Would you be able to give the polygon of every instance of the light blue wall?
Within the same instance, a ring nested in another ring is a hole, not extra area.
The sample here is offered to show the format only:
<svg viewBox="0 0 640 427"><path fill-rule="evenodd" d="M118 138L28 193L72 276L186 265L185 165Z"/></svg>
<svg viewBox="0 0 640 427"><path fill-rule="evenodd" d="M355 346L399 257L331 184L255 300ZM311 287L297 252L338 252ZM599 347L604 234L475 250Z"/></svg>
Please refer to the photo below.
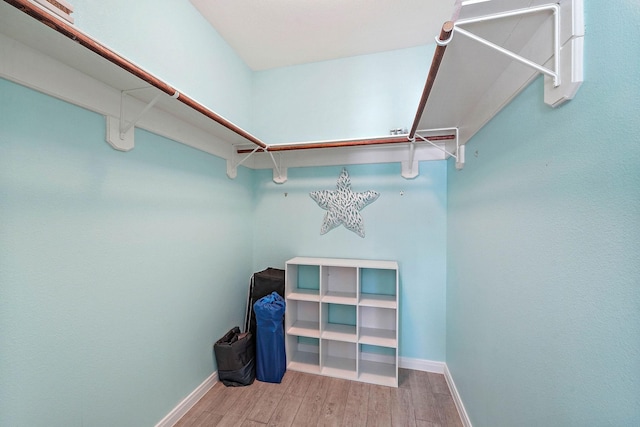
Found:
<svg viewBox="0 0 640 427"><path fill-rule="evenodd" d="M225 176L225 161L143 131L136 130L136 149L127 153L115 151L104 141L104 117L0 79L0 426L153 426L216 369L211 344L232 326L242 324L248 279L251 273L252 207L251 173L242 167L234 182Z"/></svg>
<svg viewBox="0 0 640 427"><path fill-rule="evenodd" d="M73 0L75 25L81 30L217 113L247 130L251 131L250 117L251 87L252 72L222 38L187 0L108 0L104 1L86 0Z"/></svg>
<svg viewBox="0 0 640 427"><path fill-rule="evenodd" d="M211 109L269 143L294 142L323 139L357 138L387 135L392 128L411 126L433 53L433 45L256 72L252 72L222 38L187 0L143 0L132 2L125 0L92 1L78 0L73 2L75 23L78 28Z"/></svg>
<svg viewBox="0 0 640 427"><path fill-rule="evenodd" d="M420 164L420 174L415 180L406 180L400 176L400 164L348 166L353 192L372 190L380 192L380 198L362 210L366 234L364 239L342 226L320 236L320 229L325 212L309 197L309 192L323 189L334 190L341 171L341 167L297 168L288 170L288 181L282 185L274 184L271 178L271 171L255 171L255 190L254 271L268 267L284 268L286 260L298 256L377 259L395 260L399 262L401 283L400 340L399 354L403 357L444 361L445 352L446 192L446 164L442 162L425 162Z"/></svg>
<svg viewBox="0 0 640 427"><path fill-rule="evenodd" d="M449 164L448 212L447 363L474 426L640 426L640 140L637 129L640 124L640 64L637 54L640 50L640 6L633 0L611 3L586 1L585 82L573 101L554 111L542 103L542 82L540 78L476 136L467 145L467 166L459 173ZM618 42L612 42L611 29L625 37Z"/></svg>
<svg viewBox="0 0 640 427"><path fill-rule="evenodd" d="M420 178L412 181L401 179L399 165L360 166L351 168L355 189L371 186L383 196L365 211L368 236L365 240L341 228L322 237L318 236L323 213L307 195L310 190L335 187L340 168L291 169L289 183L276 187L267 171L251 172L242 167L235 182L226 178L224 161L137 129L135 149L127 154L114 151L104 141L104 118L0 79L0 349L0 424L15 426L63 425L132 426L153 425L216 369L210 345L233 325L241 324L249 274L270 265L283 267L285 259L301 255L398 259L401 267L401 356L437 360L445 360L445 293L446 165L423 164ZM235 123L272 141L385 135L390 128L410 126L433 49L425 47L253 74L187 1L97 2L74 0L77 27ZM278 209L283 189L291 189L292 212ZM287 97L273 93L297 73ZM285 222L299 234L277 234ZM332 82L331 88L314 86L322 82Z"/></svg>
<svg viewBox="0 0 640 427"><path fill-rule="evenodd" d="M309 191L334 188L341 167L290 169L287 184L273 184L270 171L250 172L242 168L236 181L226 179L224 161L139 130L131 153L114 152L104 141L104 118L1 80L0 89L0 425L153 425L215 369L210 344L231 325L240 324L249 273L300 255L389 259L399 260L401 271L401 357L447 361L474 426L546 425L640 425L640 306L639 149L635 126L640 122L638 49L640 8L631 0L623 0L614 7L587 3L586 81L574 101L554 111L543 105L540 79L469 142L466 168L461 173L441 162L423 163L417 180L402 180L399 165L348 166L355 191L378 190L381 198L363 210L367 238L363 239L341 227L320 237L319 230L324 213L308 196ZM410 125L431 58L432 46L252 73L187 1L140 2L75 0L77 26L211 108L269 142L385 135L390 128ZM625 35L623 44L611 43L611 27Z"/></svg>
<svg viewBox="0 0 640 427"><path fill-rule="evenodd" d="M267 143L295 142L332 139L358 138L388 135L390 129L411 127L426 78L433 53L434 45L420 47L255 72L253 78L252 127L255 133Z"/></svg>

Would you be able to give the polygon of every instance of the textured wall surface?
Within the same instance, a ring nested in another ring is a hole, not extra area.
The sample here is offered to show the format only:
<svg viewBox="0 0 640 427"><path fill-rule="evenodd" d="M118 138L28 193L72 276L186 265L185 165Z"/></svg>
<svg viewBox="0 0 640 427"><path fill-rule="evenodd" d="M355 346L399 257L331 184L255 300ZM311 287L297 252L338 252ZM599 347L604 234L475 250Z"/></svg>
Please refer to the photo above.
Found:
<svg viewBox="0 0 640 427"><path fill-rule="evenodd" d="M640 191L640 140L636 129L640 123L640 67L636 53L640 52L639 3L629 0L612 4L586 1L585 82L574 100L554 111L542 103L542 82L540 78L468 143L466 168L458 173L449 164L448 197L447 362L474 426L640 426ZM609 43L611 27L624 34L624 43Z"/></svg>
<svg viewBox="0 0 640 427"><path fill-rule="evenodd" d="M153 426L216 369L211 345L229 328L242 322L251 263L251 174L243 168L234 182L226 178L224 161L137 129L135 149L128 153L116 152L104 140L105 118L0 79L0 425L16 427L55 426Z"/></svg>
<svg viewBox="0 0 640 427"><path fill-rule="evenodd" d="M412 181L400 177L400 164L348 166L353 192L372 190L381 193L377 200L362 210L366 235L365 239L341 226L321 236L320 231L325 213L308 194L313 190L335 190L341 167L303 168L289 169L287 182L281 185L273 184L270 171L255 171L255 201L254 266L257 271L269 266L284 268L285 261L296 256L378 259L395 260L399 262L401 287L400 310L400 356L439 361L444 361L445 351L446 209L446 164L442 162L422 162L420 166L420 175Z"/></svg>
<svg viewBox="0 0 640 427"><path fill-rule="evenodd" d="M387 135L390 129L411 126L432 56L433 45L258 72L252 72L222 38L188 1L156 0L111 0L104 2L75 0L74 15L77 27L221 115L269 143L294 142L323 139L336 139Z"/></svg>
<svg viewBox="0 0 640 427"><path fill-rule="evenodd" d="M466 168L459 172L442 162L423 163L418 179L402 180L399 165L349 166L354 191L377 190L381 198L364 209L366 239L342 228L319 235L323 212L307 194L311 191L334 188L341 167L290 169L287 184L273 184L270 171L241 171L236 181L227 180L223 161L142 131L136 131L136 148L130 153L114 152L104 141L104 118L0 79L0 379L0 425L137 426L155 424L215 369L210 344L230 327L241 322L249 274L266 266L283 267L286 260L297 255L390 259L399 260L401 271L401 356L447 361L474 426L621 426L640 424L640 270L640 197L640 143L635 128L640 120L638 51L640 8L634 0L624 0L612 5L586 3L586 81L574 100L555 111L542 104L542 83L539 79L468 143ZM188 2L74 1L77 26L226 117L271 142L385 134L390 127L409 125L431 56L427 47L252 74ZM624 44L611 42L612 27L624 35Z"/></svg>
<svg viewBox="0 0 640 427"><path fill-rule="evenodd" d="M109 0L105 1L73 0L75 26L94 38L227 119L250 131L250 107L252 72L222 38L188 1L164 0Z"/></svg>
<svg viewBox="0 0 640 427"><path fill-rule="evenodd" d="M256 72L253 77L252 126L256 133L268 143L294 142L333 139L359 138L388 135L390 129L411 127L432 58L434 45L413 48Z"/></svg>
<svg viewBox="0 0 640 427"><path fill-rule="evenodd" d="M354 168L354 189L371 185L384 196L366 211L367 240L341 228L320 239L319 230L324 213L308 196L309 191L334 188L340 168L290 170L291 181L280 187L272 183L269 170L254 173L241 167L237 180L228 180L224 161L136 129L136 148L127 154L114 151L104 141L104 118L0 79L0 402L0 425L135 426L155 424L216 369L210 345L233 325L241 324L249 274L268 265L281 266L294 255L384 258L400 260L403 290L400 355L443 361L445 350L445 300L446 164L425 164L420 178L409 182L401 178L399 165ZM73 1L76 27L235 123L253 132L252 119L273 142L386 134L391 127L409 126L432 53L429 46L260 74L251 71L188 2L111 0L106 2ZM280 210L282 191L290 192L288 211Z"/></svg>

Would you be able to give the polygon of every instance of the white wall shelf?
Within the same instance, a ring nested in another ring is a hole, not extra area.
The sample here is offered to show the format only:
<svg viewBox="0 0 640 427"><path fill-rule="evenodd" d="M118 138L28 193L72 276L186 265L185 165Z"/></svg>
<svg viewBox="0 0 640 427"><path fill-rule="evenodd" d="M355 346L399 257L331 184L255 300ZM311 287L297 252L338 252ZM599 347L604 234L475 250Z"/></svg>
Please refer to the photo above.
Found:
<svg viewBox="0 0 640 427"><path fill-rule="evenodd" d="M556 75L545 77L545 103L556 106L574 97L581 84L584 29L582 0L495 0L464 5L452 22L445 24L451 35L444 46L437 47L411 130L407 135L368 137L364 139L306 142L285 145L267 144L108 48L49 11L28 0L0 0L0 77L7 79L104 115L109 129L106 138L114 148L125 151L134 148L133 129L126 130L131 124L227 160L227 175L234 179L240 164L253 169L274 169L274 182L283 183L287 178L287 168L296 167L399 162L402 166L402 175L408 179L417 177L419 161L442 160L455 155L458 169L464 166L464 144L544 70ZM122 114L125 93L128 114ZM537 68L523 65L523 57ZM133 118L128 116L142 111L144 115Z"/></svg>
<svg viewBox="0 0 640 427"><path fill-rule="evenodd" d="M432 129L436 127L450 127L458 130L458 144L462 147L487 123L535 79L541 74L540 70L523 64L522 58L542 68L559 73L559 80L545 74L544 102L553 107L560 105L574 97L583 80L582 66L584 29L583 16L583 0L494 0L462 6L454 20L451 35L447 40L437 72L437 79L427 95L425 104L416 116L413 129ZM456 146L448 142L449 152L456 152Z"/></svg>
<svg viewBox="0 0 640 427"><path fill-rule="evenodd" d="M386 261L298 257L286 262L286 291L287 309L285 317L286 346L288 369L390 386L397 387L398 355L398 321L399 273L397 261Z"/></svg>

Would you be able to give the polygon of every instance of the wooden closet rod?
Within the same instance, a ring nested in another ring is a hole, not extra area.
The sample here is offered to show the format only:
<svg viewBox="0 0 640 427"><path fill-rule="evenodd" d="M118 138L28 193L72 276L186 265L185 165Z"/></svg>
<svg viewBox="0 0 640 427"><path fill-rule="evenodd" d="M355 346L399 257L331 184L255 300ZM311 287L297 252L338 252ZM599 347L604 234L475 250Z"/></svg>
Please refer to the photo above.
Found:
<svg viewBox="0 0 640 427"><path fill-rule="evenodd" d="M204 106L191 98L179 92L171 86L114 52L58 17L45 11L27 0L4 0L9 4L13 6L70 39L90 50L124 70L146 82L172 97L179 93L177 100L183 103L196 111L213 120L234 133L263 148L267 148L266 144L257 138Z"/></svg>
<svg viewBox="0 0 640 427"><path fill-rule="evenodd" d="M437 46L427 80L411 130L408 136L398 136L382 138L302 143L283 145L268 145L257 138L191 98L181 93L171 86L108 48L60 18L44 10L27 0L3 0L13 6L68 38L93 52L122 69L146 82L170 96L175 98L179 101L245 139L258 146L264 151L283 151L326 148L351 147L386 144L409 143L415 136L419 121L424 109L446 47L442 45ZM450 38L454 23L449 21L443 25L439 39L444 42ZM454 139L454 134L428 137L431 141ZM253 150L238 150L239 153Z"/></svg>
<svg viewBox="0 0 640 427"><path fill-rule="evenodd" d="M439 36L439 41L444 44L437 44L434 55L428 75L412 126L408 136L410 140L414 139L422 116L431 91L433 86L440 66L446 49L446 44L450 39L455 24L451 21L448 21L444 23Z"/></svg>
<svg viewBox="0 0 640 427"><path fill-rule="evenodd" d="M278 151L330 148L352 147L361 146L393 144L408 144L411 142L405 134L401 136L396 136L383 138L361 139L338 141L314 142L276 145L270 145L267 150L273 152ZM437 135L426 137L429 141L455 140L455 134L447 134L445 135ZM237 154L245 154L254 151L250 149L238 149Z"/></svg>

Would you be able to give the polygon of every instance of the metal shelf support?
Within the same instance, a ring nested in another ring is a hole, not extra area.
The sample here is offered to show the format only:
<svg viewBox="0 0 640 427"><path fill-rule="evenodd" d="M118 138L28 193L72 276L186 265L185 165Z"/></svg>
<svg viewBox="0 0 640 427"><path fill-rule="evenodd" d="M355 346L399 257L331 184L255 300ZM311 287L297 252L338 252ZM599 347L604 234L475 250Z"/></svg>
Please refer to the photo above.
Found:
<svg viewBox="0 0 640 427"><path fill-rule="evenodd" d="M106 116L107 130L106 141L115 149L121 151L129 151L134 148L134 134L133 129L138 121L160 100L164 93L158 93L131 121L127 122L125 118L125 97L132 92L145 89L149 89L149 87L139 88L121 91L120 100L120 118ZM181 95L177 90L171 98L176 99Z"/></svg>
<svg viewBox="0 0 640 427"><path fill-rule="evenodd" d="M460 34L501 53L545 75L544 102L550 106L555 107L574 97L583 81L583 38L584 34L583 11L583 0L569 0L561 3L556 3L499 13L473 18L459 20L455 22L453 34ZM485 39L460 27L464 25L510 17L526 15L545 12L551 12L553 16L553 56L551 61L553 68L548 68L543 64L539 64ZM563 34L566 41L560 39ZM450 41L453 37L445 42Z"/></svg>
<svg viewBox="0 0 640 427"><path fill-rule="evenodd" d="M454 34L459 33L512 58L553 78L554 87L560 86L560 78L559 74L560 64L560 45L559 41L560 23L560 9L558 4L546 5L519 10L509 11L486 16L457 21L454 26ZM513 52L474 34L460 27L462 25L522 15L544 12L550 10L553 14L554 23L553 27L554 61L554 70L548 69Z"/></svg>
<svg viewBox="0 0 640 427"><path fill-rule="evenodd" d="M401 162L401 167L402 169L401 176L406 179L411 179L416 178L419 174L419 167L418 162L414 160L415 154L415 144L418 142L424 142L432 146L438 150L444 153L448 156L456 159L456 169L459 170L463 169L465 161L464 152L464 145L460 145L458 128L447 128L445 129L417 130L414 138L408 140L409 142L409 153L408 160ZM435 132L434 131L440 132L445 131L454 133L455 150L452 151L437 144L429 139L429 136L423 136L419 133Z"/></svg>
<svg viewBox="0 0 640 427"><path fill-rule="evenodd" d="M252 155L260 150L265 151L261 146L257 146L249 153L236 163L234 160L237 152L237 147L232 146L232 151L230 159L227 162L227 176L232 179L237 178L237 167L241 165L252 156ZM287 181L287 168L282 167L275 159L273 152L269 151L266 151L269 155L274 166L273 169L273 181L276 183L281 184ZM279 158L281 161L281 154Z"/></svg>

